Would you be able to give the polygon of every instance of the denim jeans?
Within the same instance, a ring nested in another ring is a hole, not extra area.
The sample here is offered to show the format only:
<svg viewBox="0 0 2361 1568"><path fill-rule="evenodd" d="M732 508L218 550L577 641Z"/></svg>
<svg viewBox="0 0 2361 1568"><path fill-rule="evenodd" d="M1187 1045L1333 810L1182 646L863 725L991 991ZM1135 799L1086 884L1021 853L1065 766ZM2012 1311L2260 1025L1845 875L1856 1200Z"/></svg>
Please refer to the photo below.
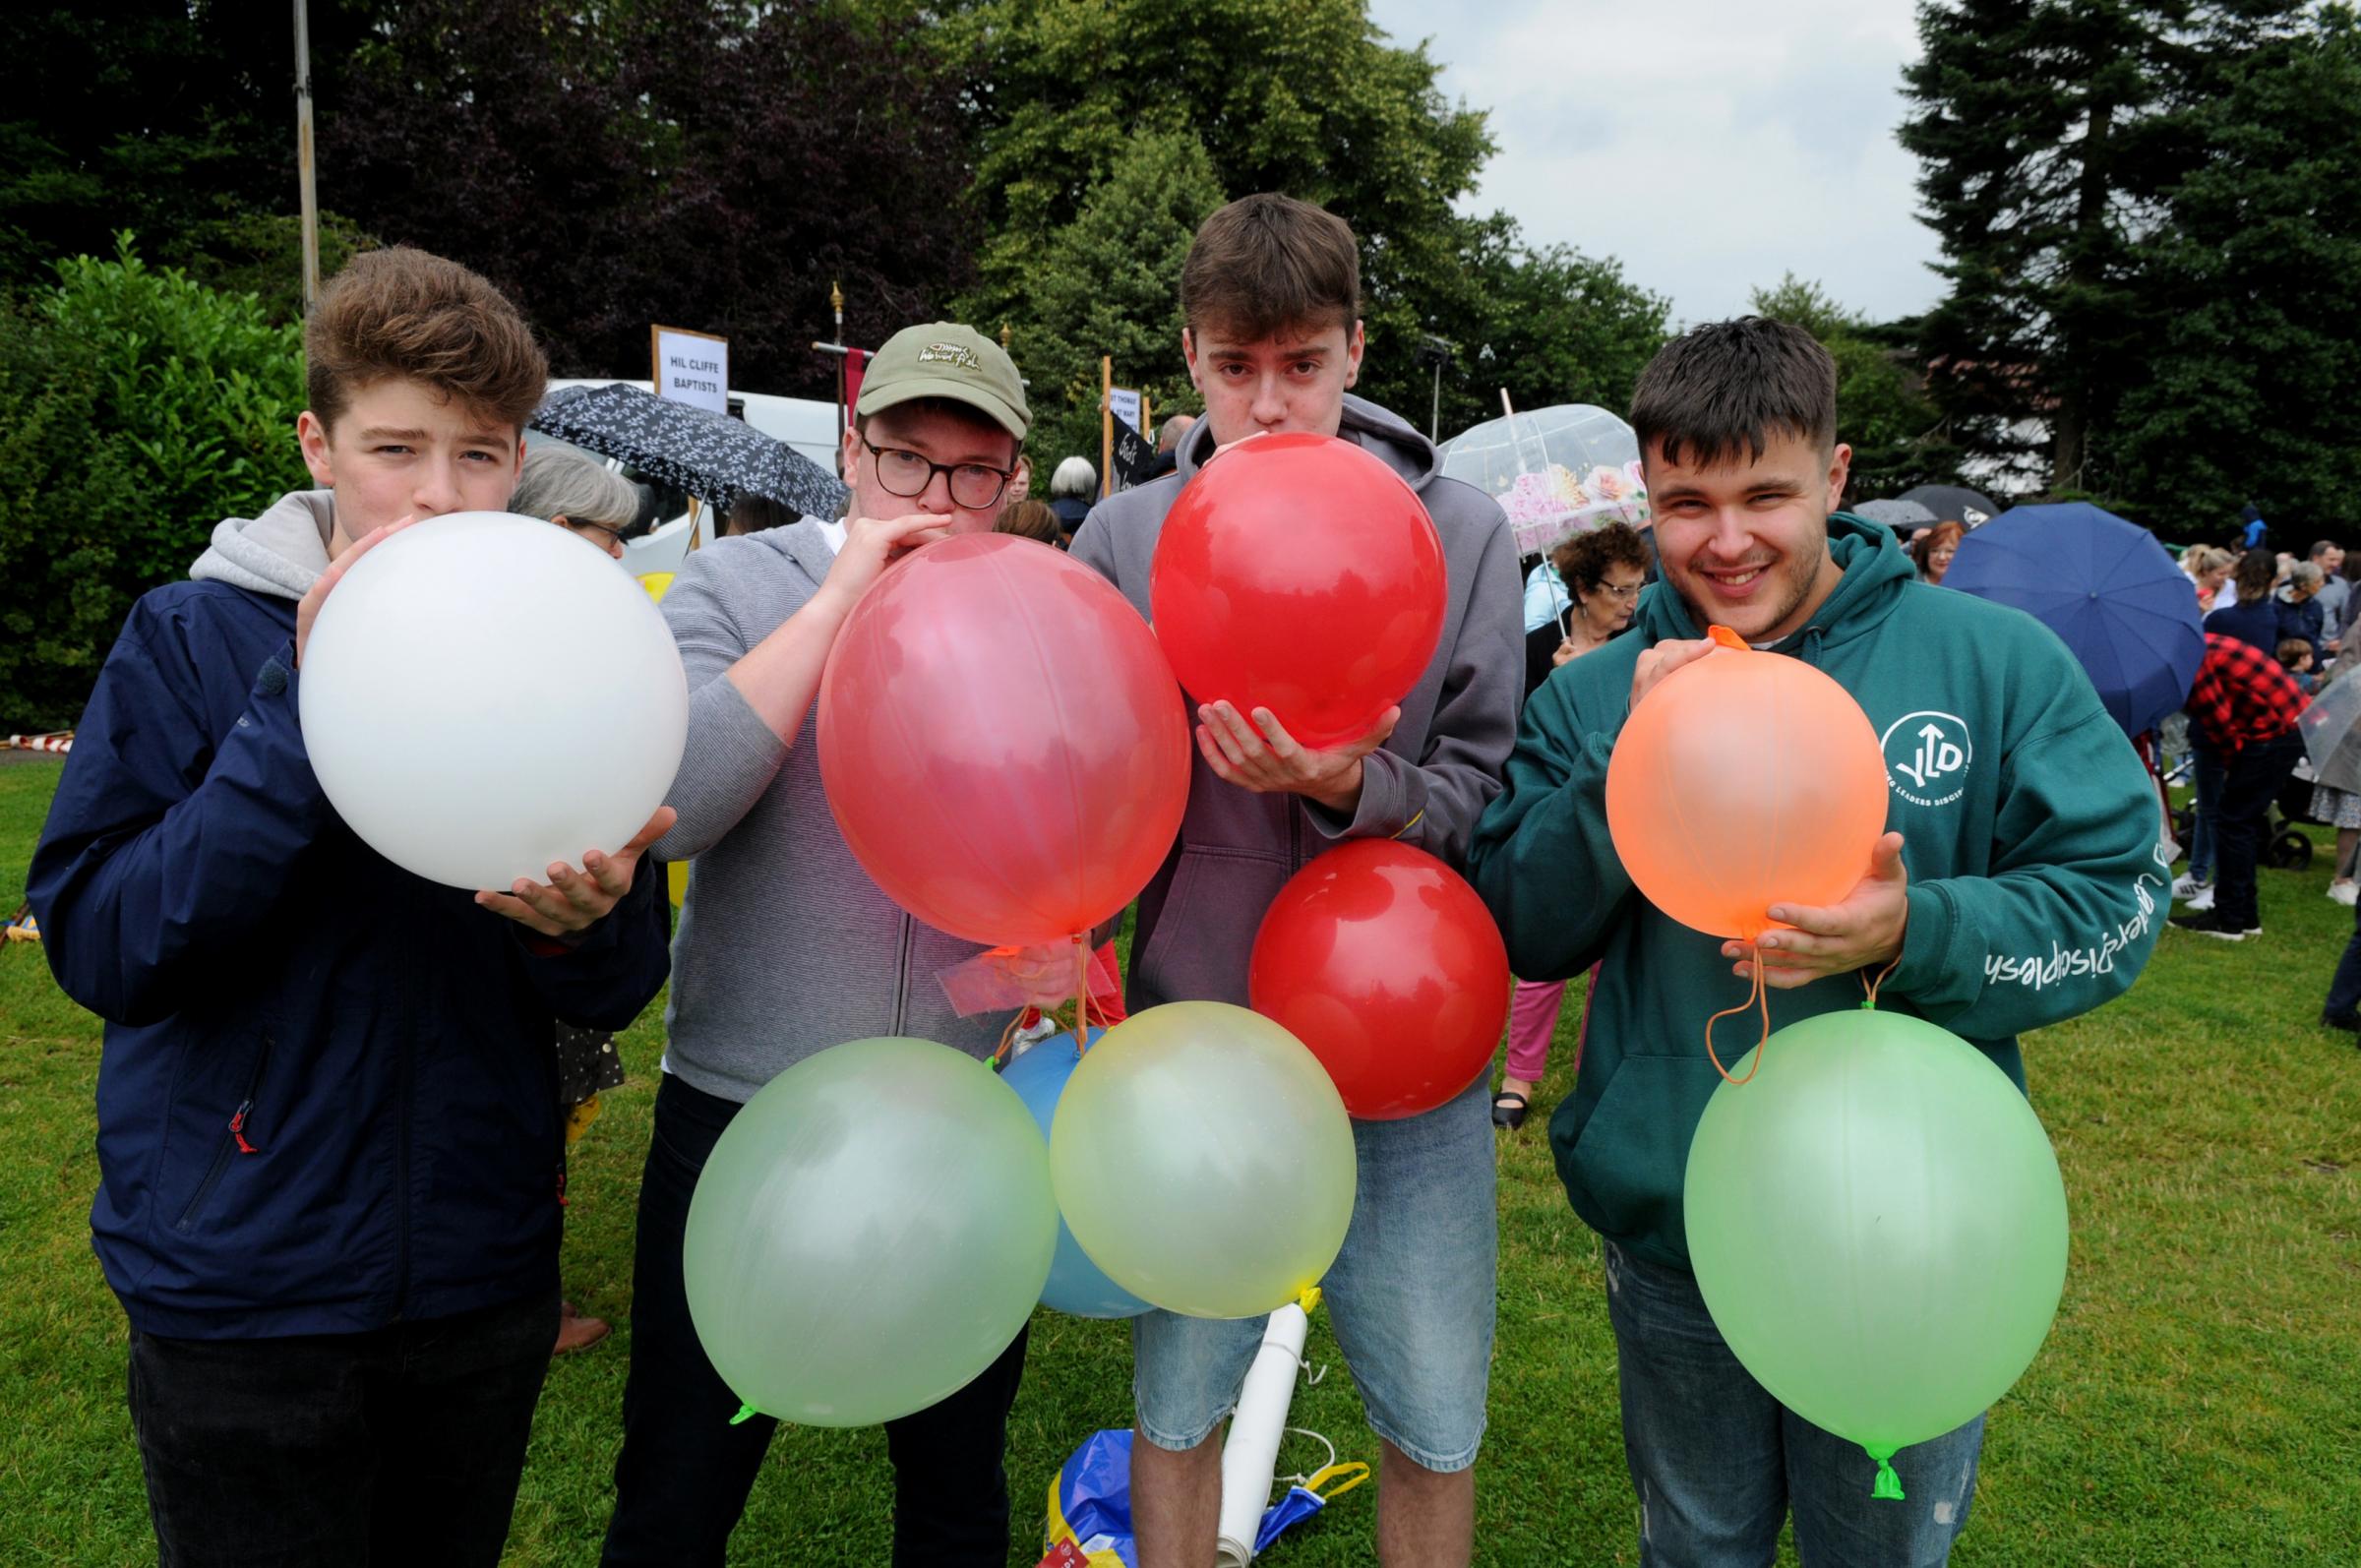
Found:
<svg viewBox="0 0 2361 1568"><path fill-rule="evenodd" d="M739 1106L665 1074L659 1087L637 1212L629 1373L624 1398L624 1445L616 1467L617 1504L604 1543L603 1564L719 1565L778 1423L759 1415L731 1425L740 1403L706 1357L690 1318L681 1262L686 1220L697 1176ZM1003 1461L1006 1419L1021 1378L1027 1335L1022 1330L996 1362L965 1387L932 1408L884 1424L895 1477L893 1565L902 1568L1003 1568L1009 1553L1010 1505Z"/></svg>
<svg viewBox="0 0 2361 1568"><path fill-rule="evenodd" d="M2193 726L2190 739L2193 761L2194 823L2189 851L2189 875L2199 881L2212 881L2216 870L2218 807L2225 775L2224 759L2202 740Z"/></svg>
<svg viewBox="0 0 2361 1568"><path fill-rule="evenodd" d="M1641 1568L1765 1568L1773 1562L1783 1520L1792 1511L1797 1554L1803 1568L1931 1568L1944 1562L1968 1514L1984 1419L1896 1453L1892 1462L1907 1494L1901 1502L1872 1499L1875 1465L1858 1445L1833 1435L1786 1410L1748 1374L1724 1343L1690 1273L1640 1260L1608 1241L1604 1246L1609 1316L1616 1339L1626 1462L1641 1508Z"/></svg>
<svg viewBox="0 0 2361 1568"><path fill-rule="evenodd" d="M256 1563L497 1565L507 1537L534 1411L557 1331L560 1304L554 1295L448 1318L401 1323L362 1334L197 1341L131 1331L127 1394L163 1568L244 1568Z"/></svg>
<svg viewBox="0 0 2361 1568"><path fill-rule="evenodd" d="M1496 1248L1495 1153L1488 1072L1454 1100L1415 1117L1353 1123L1358 1157L1358 1197L1343 1249L1322 1283L1324 1308L1375 1432L1427 1471L1451 1473L1474 1465L1484 1426L1489 1361L1494 1332ZM1139 1431L1160 1448L1193 1449L1233 1411L1268 1319L1208 1320L1155 1310L1133 1319L1134 1394Z"/></svg>

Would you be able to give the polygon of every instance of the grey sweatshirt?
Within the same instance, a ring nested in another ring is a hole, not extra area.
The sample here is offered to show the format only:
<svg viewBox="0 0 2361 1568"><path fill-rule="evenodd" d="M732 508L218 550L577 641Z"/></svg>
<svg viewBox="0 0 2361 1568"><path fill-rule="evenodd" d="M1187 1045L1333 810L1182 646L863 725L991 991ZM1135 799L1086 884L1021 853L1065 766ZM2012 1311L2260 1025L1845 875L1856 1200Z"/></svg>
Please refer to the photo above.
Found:
<svg viewBox="0 0 2361 1568"><path fill-rule="evenodd" d="M689 556L661 604L686 667L692 701L685 760L668 799L680 820L653 849L663 860L691 860L688 897L675 935L665 1066L695 1088L742 1103L795 1061L846 1041L898 1034L933 1040L985 1057L997 1044L1004 1016L959 1019L935 977L983 950L977 944L937 931L902 912L864 872L844 842L823 794L817 757L817 701L792 744L783 743L723 675L813 596L834 561L816 518L790 526L722 539Z"/></svg>
<svg viewBox="0 0 2361 1568"><path fill-rule="evenodd" d="M1210 999L1245 1005L1248 957L1261 918L1287 878L1314 855L1347 838L1396 837L1459 867L1514 745L1523 686L1524 636L1517 556L1502 509L1479 489L1437 475L1432 445L1387 409L1347 395L1341 435L1383 459L1419 493L1438 530L1447 561L1447 615L1436 652L1421 681L1401 702L1401 721L1383 748L1364 758L1362 797L1350 820L1293 795L1257 794L1223 782L1194 754L1188 804L1176 848L1141 896L1126 996L1132 1010L1172 1000ZM1211 427L1200 420L1182 441L1177 473L1110 498L1095 508L1072 543L1072 555L1103 573L1147 616L1151 563L1164 519L1180 489L1213 451Z"/></svg>
<svg viewBox="0 0 2361 1568"><path fill-rule="evenodd" d="M190 576L196 580L219 579L246 590L299 601L330 563L329 546L333 520L333 492L327 490L289 492L254 519L230 518L217 523L210 546L192 567Z"/></svg>

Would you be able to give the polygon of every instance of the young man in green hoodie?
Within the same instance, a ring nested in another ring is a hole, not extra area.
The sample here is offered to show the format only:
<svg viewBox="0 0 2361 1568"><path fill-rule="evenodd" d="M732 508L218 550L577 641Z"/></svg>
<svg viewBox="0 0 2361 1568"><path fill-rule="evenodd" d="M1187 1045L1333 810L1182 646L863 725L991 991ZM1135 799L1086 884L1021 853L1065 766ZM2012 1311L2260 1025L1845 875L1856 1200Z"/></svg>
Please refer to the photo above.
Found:
<svg viewBox="0 0 2361 1568"><path fill-rule="evenodd" d="M1753 975L1743 947L1680 927L1637 894L1610 839L1604 805L1608 758L1625 716L1665 674L1712 651L1711 626L1821 668L1860 700L1885 748L1890 826L1851 895L1828 908L1774 905L1762 954L1773 1028L1862 1001L1862 979L1892 966L1878 1004L1923 1017L1968 1039L2024 1087L2017 1034L2089 1011L2128 988L2152 947L2168 894L2151 795L2134 752L2064 646L2028 616L1912 579L1909 562L1884 528L1836 513L1851 455L1835 438L1835 365L1799 329L1752 318L1705 326L1666 346L1641 377L1631 414L1645 459L1664 581L1646 590L1632 634L1556 672L1528 701L1504 793L1484 813L1471 855L1471 874L1500 923L1517 975L1567 979L1600 961L1576 1090L1551 1118L1551 1146L1574 1209L1603 1236L1610 1319L1616 1335L1627 1465L1640 1501L1643 1564L1768 1562L1789 1509L1805 1564L1940 1564L1967 1518L1983 1420L1897 1455L1908 1502L1874 1501L1860 1450L1787 1413L1736 1363L1708 1315L1688 1265L1682 1215L1682 1172L1696 1123L1719 1079L1699 1042L1705 1015Z"/></svg>

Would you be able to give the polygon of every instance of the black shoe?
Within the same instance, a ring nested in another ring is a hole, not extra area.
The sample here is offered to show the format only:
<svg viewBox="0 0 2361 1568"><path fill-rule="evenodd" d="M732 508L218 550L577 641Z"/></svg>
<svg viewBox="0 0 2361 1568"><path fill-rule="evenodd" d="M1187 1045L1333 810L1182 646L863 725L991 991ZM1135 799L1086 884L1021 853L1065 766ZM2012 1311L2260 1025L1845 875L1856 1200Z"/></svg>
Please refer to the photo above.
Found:
<svg viewBox="0 0 2361 1568"><path fill-rule="evenodd" d="M2349 1033L2361 1033L2361 1015L2349 1012L2341 1012L2324 1011L2320 1020L2322 1026Z"/></svg>
<svg viewBox="0 0 2361 1568"><path fill-rule="evenodd" d="M1504 1091L1495 1097L1491 1113L1493 1123L1498 1127L1508 1130L1517 1130L1526 1118L1530 1103L1527 1096L1513 1091Z"/></svg>
<svg viewBox="0 0 2361 1568"><path fill-rule="evenodd" d="M2230 941L2239 941L2251 936L2259 936L2262 933L2260 926L2244 929L2221 920L2215 911L2209 910L2203 913L2169 917L2172 926L2191 933Z"/></svg>

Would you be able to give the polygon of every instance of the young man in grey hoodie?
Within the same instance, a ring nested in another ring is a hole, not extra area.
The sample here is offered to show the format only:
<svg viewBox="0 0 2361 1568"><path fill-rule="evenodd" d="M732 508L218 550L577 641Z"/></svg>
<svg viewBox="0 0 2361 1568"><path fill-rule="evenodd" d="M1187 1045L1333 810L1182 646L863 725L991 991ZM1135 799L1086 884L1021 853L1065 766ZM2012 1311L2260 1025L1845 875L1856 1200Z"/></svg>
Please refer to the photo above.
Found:
<svg viewBox="0 0 2361 1568"><path fill-rule="evenodd" d="M1433 447L1388 410L1347 394L1362 362L1358 253L1348 225L1314 206L1267 193L1225 206L1200 228L1182 271L1183 349L1207 413L1180 443L1178 473L1109 499L1093 511L1071 547L1147 614L1151 565L1163 520L1183 485L1220 448L1264 433L1339 435L1387 461L1420 494L1439 532L1447 560L1447 620L1433 659L1414 690L1365 736L1331 751L1299 747L1266 711L1242 716L1225 701L1198 707L1198 759L1179 845L1140 899L1128 999L1132 1009L1186 998L1245 1003L1249 948L1262 916L1287 877L1321 851L1353 837L1397 837L1458 865L1513 745L1522 687L1523 635L1516 555L1502 510L1482 492L1437 474ZM1344 1249L1323 1284L1333 1325L1382 1446L1378 1533L1381 1562L1429 1568L1468 1563L1472 1550L1475 1461L1483 1429L1494 1313L1494 1154L1486 1075L1446 1106L1400 1121L1356 1122L1360 1193ZM1136 1423L1130 1492L1143 1568L1196 1568L1213 1556L1220 1496L1219 1423L1231 1413L1263 1332L1262 1321L1211 1322L1158 1311L1134 1320Z"/></svg>
<svg viewBox="0 0 2361 1568"><path fill-rule="evenodd" d="M687 1312L681 1252L690 1199L707 1155L742 1104L795 1061L855 1038L912 1035L989 1057L998 1030L956 1015L936 977L981 948L923 925L891 902L855 861L829 811L817 767L815 700L826 655L852 607L894 557L947 533L991 531L1002 511L1029 419L1021 382L1004 351L972 328L939 322L897 332L872 359L841 452L852 505L844 521L816 518L721 540L690 557L662 602L690 679L692 715L685 760L670 799L680 817L655 852L692 865L676 940L667 1046L637 1215L631 1368L624 1401L625 1433L605 1563L719 1564L777 1422L761 1416L731 1424L739 1403L706 1358ZM1008 1552L1009 1504L1002 1462L1005 1420L1024 1363L1022 1332L988 1371L939 1405L885 1424L896 1483L894 1564L1002 1568Z"/></svg>

